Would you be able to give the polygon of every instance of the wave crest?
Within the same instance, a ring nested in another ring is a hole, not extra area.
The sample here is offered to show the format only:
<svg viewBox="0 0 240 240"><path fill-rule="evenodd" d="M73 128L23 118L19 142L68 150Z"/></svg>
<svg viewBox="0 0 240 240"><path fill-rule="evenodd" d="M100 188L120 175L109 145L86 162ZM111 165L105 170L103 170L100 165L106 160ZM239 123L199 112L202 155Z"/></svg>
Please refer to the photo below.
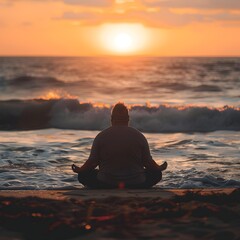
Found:
<svg viewBox="0 0 240 240"><path fill-rule="evenodd" d="M0 101L0 130L29 130L49 128L88 130L101 130L109 126L110 122L110 114L111 108L107 106L97 106L91 103L81 103L76 99L52 99L48 100L40 99L35 99L31 100L18 100ZM131 126L145 132L167 133L176 132L207 132L221 130L227 130L240 131L240 109L226 106L222 108L214 108L191 106L178 107L161 105L153 107L140 105L142 106L131 106L130 110Z"/></svg>

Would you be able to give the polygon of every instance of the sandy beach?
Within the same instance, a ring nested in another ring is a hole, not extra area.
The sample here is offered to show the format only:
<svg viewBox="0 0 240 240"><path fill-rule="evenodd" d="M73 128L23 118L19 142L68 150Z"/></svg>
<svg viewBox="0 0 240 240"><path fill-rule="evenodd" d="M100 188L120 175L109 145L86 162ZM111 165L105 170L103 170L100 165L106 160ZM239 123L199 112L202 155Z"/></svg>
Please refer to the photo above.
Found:
<svg viewBox="0 0 240 240"><path fill-rule="evenodd" d="M28 190L10 191L11 190L0 191L0 239L119 239L220 239L240 239L240 233L239 227L240 221L240 189L229 188L225 189L160 189L154 188L149 190L91 190L87 189L71 190L46 190L32 191Z"/></svg>

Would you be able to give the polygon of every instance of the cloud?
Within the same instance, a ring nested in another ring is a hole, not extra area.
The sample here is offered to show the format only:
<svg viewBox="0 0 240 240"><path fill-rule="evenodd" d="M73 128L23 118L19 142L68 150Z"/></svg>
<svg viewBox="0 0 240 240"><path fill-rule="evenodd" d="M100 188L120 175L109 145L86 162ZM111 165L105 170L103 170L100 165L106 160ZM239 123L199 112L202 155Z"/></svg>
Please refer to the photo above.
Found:
<svg viewBox="0 0 240 240"><path fill-rule="evenodd" d="M136 3L143 2L146 6L138 10L138 8L132 9L125 9L121 14L117 13L112 9L98 13L92 11L86 12L87 11L77 13L71 12L65 12L62 17L63 19L78 20L85 24L99 24L109 22L120 22L143 23L146 25L153 27L180 27L195 22L202 22L229 21L236 22L240 21L240 14L232 14L225 10L235 9L240 9L240 0L169 0L141 0L137 1L133 0L62 0L67 4L75 4L80 6L103 7L114 5L123 5L120 3ZM193 13L180 13L172 12L170 8L183 8L206 9L220 9L224 10L222 13L209 14ZM156 11L147 11L147 6L154 7L162 7Z"/></svg>
<svg viewBox="0 0 240 240"><path fill-rule="evenodd" d="M32 2L41 2L45 3L50 2L62 2L69 5L75 5L87 7L108 7L113 5L114 4L114 0L0 0L0 7L3 6L9 6L13 4L14 3L21 2L19 1L25 2L23 1Z"/></svg>
<svg viewBox="0 0 240 240"><path fill-rule="evenodd" d="M73 5L85 6L90 7L107 7L112 6L116 4L120 5L126 3L137 3L135 4L141 3L147 7L152 7L175 8L183 8L206 9L232 9L232 10L236 9L240 9L240 0L0 0L0 7L3 6L9 6L11 3L23 1L34 2L62 2L66 4Z"/></svg>
<svg viewBox="0 0 240 240"><path fill-rule="evenodd" d="M61 2L74 8L74 11L69 11L63 12L62 16L53 18L53 19L72 20L77 21L81 24L86 25L96 25L104 23L141 23L147 26L164 28L179 27L198 22L231 22L238 25L240 21L240 14L235 13L231 13L230 9L240 9L240 0L0 0L0 6L9 6L9 4L21 1L28 1L29 3L38 2L43 2L43 4L50 2ZM194 11L194 13L178 11L173 10L172 8L180 9L183 8L193 8L197 10L204 9L221 9L221 11L201 11ZM95 8L99 8L102 10L97 12ZM132 3L126 5L123 3ZM138 4L143 3L144 5Z"/></svg>
<svg viewBox="0 0 240 240"><path fill-rule="evenodd" d="M97 19L101 16L100 15L96 13L86 12L78 12L80 13L72 12L64 12L62 17L59 19L75 20L85 21Z"/></svg>
<svg viewBox="0 0 240 240"><path fill-rule="evenodd" d="M66 4L79 5L83 6L96 7L107 7L113 5L113 0L64 0L63 2Z"/></svg>
<svg viewBox="0 0 240 240"><path fill-rule="evenodd" d="M217 14L212 17L212 20L223 21L240 21L240 14L235 14L224 13L220 14ZM209 18L211 18L210 16Z"/></svg>
<svg viewBox="0 0 240 240"><path fill-rule="evenodd" d="M25 21L24 23L23 21L21 25L25 27L28 27L33 25L32 22L28 21Z"/></svg>
<svg viewBox="0 0 240 240"><path fill-rule="evenodd" d="M240 0L142 0L142 3L146 5L146 6L157 7L177 8L186 8L205 9L240 9Z"/></svg>
<svg viewBox="0 0 240 240"><path fill-rule="evenodd" d="M12 3L11 2L6 0L1 0L3 1L0 0L0 7L8 7L12 5Z"/></svg>
<svg viewBox="0 0 240 240"><path fill-rule="evenodd" d="M204 19L202 15L198 14L178 14L174 13L167 9L161 9L160 11L156 12L141 12L139 16L139 18L143 18L146 22L152 26L161 27L178 27L186 25L193 22L202 22Z"/></svg>
<svg viewBox="0 0 240 240"><path fill-rule="evenodd" d="M149 26L154 27L160 27L164 28L175 27L179 27L195 22L204 22L227 21L240 21L240 14L221 13L219 14L183 14L175 13L166 8L163 8L158 11L154 12L148 12L144 10L138 11L128 11L124 13L120 14L108 12L103 13L85 12L81 12L77 13L73 12L65 12L60 19L80 21L83 24L100 24L108 22L115 23L127 22L136 23L142 23Z"/></svg>

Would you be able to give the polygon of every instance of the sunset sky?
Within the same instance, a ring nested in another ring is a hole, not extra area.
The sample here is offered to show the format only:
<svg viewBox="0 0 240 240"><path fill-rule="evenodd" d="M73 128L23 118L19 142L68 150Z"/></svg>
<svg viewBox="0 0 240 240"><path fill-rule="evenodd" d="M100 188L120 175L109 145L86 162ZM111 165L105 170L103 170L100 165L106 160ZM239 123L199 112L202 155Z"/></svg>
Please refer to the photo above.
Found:
<svg viewBox="0 0 240 240"><path fill-rule="evenodd" d="M0 0L0 55L52 55L73 56L124 55L176 56L240 56L240 0L234 0L109 0Z"/></svg>

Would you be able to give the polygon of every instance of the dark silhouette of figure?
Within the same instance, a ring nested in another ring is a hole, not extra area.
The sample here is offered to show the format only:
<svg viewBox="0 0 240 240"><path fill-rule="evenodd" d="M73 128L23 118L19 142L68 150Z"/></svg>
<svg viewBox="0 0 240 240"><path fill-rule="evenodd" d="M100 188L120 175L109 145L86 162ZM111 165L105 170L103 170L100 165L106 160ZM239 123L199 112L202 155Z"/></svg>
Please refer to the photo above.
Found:
<svg viewBox="0 0 240 240"><path fill-rule="evenodd" d="M158 183L162 178L162 171L167 168L167 162L165 162L161 165L158 165L152 158L147 140L142 133L135 129L128 126L129 120L128 108L122 103L117 103L112 110L111 119L112 126L99 133L94 140L89 158L80 168L73 164L71 169L76 173L78 173L78 179L80 183L87 187L92 188L149 188ZM99 170L94 168L99 167Z"/></svg>

